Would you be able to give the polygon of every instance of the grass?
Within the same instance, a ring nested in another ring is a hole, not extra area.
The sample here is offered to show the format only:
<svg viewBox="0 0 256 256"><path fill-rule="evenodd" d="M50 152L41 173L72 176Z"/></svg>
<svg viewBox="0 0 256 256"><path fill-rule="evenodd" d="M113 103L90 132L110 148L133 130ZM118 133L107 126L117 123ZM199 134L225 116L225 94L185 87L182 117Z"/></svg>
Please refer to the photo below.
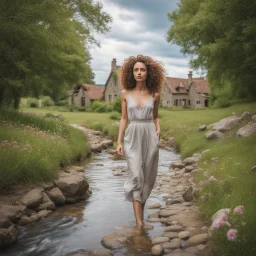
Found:
<svg viewBox="0 0 256 256"><path fill-rule="evenodd" d="M57 119L45 118L32 114L28 114L7 110L0 110L0 147L1 151L0 160L0 190L7 189L13 184L28 183L33 183L39 181L48 181L57 177L61 166L66 166L76 160L84 158L90 151L90 149L83 133L64 122Z"/></svg>

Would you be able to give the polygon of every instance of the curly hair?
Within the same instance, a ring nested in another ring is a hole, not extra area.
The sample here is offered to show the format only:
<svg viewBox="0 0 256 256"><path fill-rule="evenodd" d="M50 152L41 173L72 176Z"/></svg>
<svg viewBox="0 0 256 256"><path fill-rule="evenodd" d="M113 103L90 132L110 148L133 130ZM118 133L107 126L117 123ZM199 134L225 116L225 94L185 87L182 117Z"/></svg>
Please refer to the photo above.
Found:
<svg viewBox="0 0 256 256"><path fill-rule="evenodd" d="M144 56L140 54L136 56L130 56L129 58L125 59L124 63L121 68L119 75L120 80L121 84L124 89L131 90L136 87L136 81L133 74L133 70L135 63L140 62L144 63L146 65L147 69L147 73L146 86L149 92L149 94L155 94L156 92L160 93L163 87L164 82L165 78L165 70L163 66L162 62L157 61L148 56Z"/></svg>

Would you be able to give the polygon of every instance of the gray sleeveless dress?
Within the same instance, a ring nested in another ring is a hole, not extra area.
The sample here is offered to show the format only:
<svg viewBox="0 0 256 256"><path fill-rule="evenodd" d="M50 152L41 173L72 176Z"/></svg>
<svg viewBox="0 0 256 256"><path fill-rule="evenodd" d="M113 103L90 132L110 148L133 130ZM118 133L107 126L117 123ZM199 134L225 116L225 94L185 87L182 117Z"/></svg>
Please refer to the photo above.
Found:
<svg viewBox="0 0 256 256"><path fill-rule="evenodd" d="M156 134L156 127L153 121L153 115L154 101L151 95L142 108L139 107L130 93L129 92L127 99L127 108L129 124L124 133L124 153L128 168L129 175L124 184L124 190L125 200L131 201L137 200L143 203L147 200L154 186L158 170L159 148L159 142L160 138Z"/></svg>

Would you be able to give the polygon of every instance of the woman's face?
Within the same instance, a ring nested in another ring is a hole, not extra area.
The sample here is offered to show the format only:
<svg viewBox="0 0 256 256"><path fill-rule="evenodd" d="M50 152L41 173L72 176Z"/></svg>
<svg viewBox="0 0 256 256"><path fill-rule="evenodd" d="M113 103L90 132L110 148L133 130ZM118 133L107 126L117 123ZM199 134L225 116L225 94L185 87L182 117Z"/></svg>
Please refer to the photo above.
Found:
<svg viewBox="0 0 256 256"><path fill-rule="evenodd" d="M147 77L147 68L145 64L141 62L136 62L133 68L133 74L136 81L145 81Z"/></svg>

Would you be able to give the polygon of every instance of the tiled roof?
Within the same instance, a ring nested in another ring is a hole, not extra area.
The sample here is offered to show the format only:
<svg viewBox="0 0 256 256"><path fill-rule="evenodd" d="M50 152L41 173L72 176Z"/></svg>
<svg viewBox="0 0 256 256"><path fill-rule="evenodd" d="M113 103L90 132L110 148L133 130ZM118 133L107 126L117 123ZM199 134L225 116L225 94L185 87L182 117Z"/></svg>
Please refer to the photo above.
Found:
<svg viewBox="0 0 256 256"><path fill-rule="evenodd" d="M99 86L86 84L82 84L82 85L85 90L85 92L88 98L91 99L102 99L103 97L104 86Z"/></svg>
<svg viewBox="0 0 256 256"><path fill-rule="evenodd" d="M177 87L182 87L188 90L188 79L184 78L180 78L166 77L166 80L168 88L170 89L172 94L176 94L180 93L177 89Z"/></svg>
<svg viewBox="0 0 256 256"><path fill-rule="evenodd" d="M166 82L169 89L170 89L172 94L177 94L182 93L177 90L179 86L180 87L184 88L187 90L189 89L188 80L187 78L182 78L166 77ZM204 77L200 77L198 78L192 78L192 81L194 85L195 89L197 93L209 93L209 91L208 80L204 79Z"/></svg>
<svg viewBox="0 0 256 256"><path fill-rule="evenodd" d="M208 80L200 79L192 79L193 81L194 86L196 91L198 92L196 93L205 93L209 94L209 91Z"/></svg>

